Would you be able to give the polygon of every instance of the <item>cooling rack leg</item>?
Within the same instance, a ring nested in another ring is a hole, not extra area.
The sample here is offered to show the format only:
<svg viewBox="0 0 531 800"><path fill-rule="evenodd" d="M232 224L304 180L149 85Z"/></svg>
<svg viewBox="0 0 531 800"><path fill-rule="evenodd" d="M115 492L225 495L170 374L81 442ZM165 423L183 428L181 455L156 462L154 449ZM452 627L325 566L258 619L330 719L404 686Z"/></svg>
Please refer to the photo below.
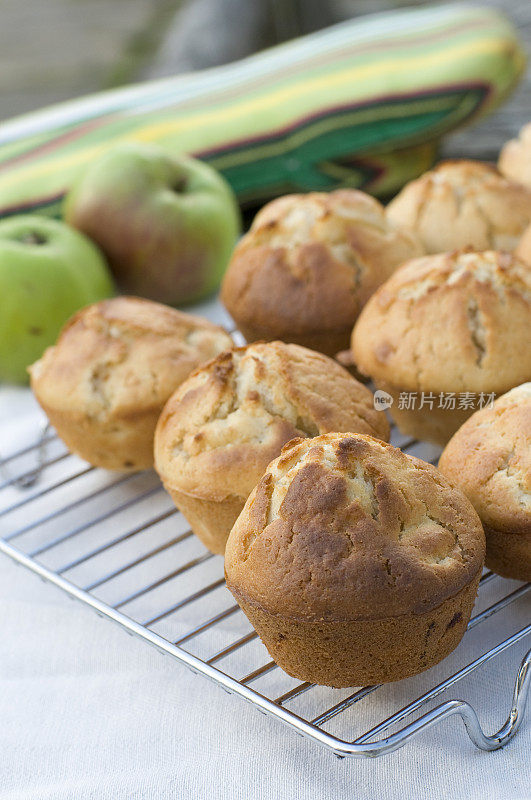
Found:
<svg viewBox="0 0 531 800"><path fill-rule="evenodd" d="M498 732L490 737L486 737L492 744L486 749L497 749L504 746L517 732L524 718L531 682L531 648L524 657L521 664L514 687L512 707L510 713L506 722Z"/></svg>
<svg viewBox="0 0 531 800"><path fill-rule="evenodd" d="M497 750L509 742L516 734L524 717L531 679L531 650L529 650L523 659L518 672L514 688L512 705L510 713L504 725L495 733L489 736L483 732L475 711L467 702L459 700L452 700L440 705L404 728L400 731L377 743L379 747L367 755L377 756L394 751L403 745L408 740L426 729L448 717L459 715L463 721L468 734L473 743L480 749L487 751Z"/></svg>

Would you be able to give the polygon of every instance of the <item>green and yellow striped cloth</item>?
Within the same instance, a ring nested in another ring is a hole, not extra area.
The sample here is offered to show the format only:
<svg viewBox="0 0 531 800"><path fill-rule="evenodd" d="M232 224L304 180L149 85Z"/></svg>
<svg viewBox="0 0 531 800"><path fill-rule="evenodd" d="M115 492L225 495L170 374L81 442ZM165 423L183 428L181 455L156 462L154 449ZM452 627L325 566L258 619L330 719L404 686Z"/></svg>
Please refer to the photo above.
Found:
<svg viewBox="0 0 531 800"><path fill-rule="evenodd" d="M243 203L259 201L288 191L329 189L344 185L360 187L377 195L389 194L430 166L440 136L492 109L512 90L526 63L514 29L504 16L491 9L456 4L422 9L404 9L350 21L285 44L227 66L97 94L15 119L0 127L0 216L35 210L57 215L62 197L84 165L112 144L125 140L151 142L204 159L224 174Z"/></svg>

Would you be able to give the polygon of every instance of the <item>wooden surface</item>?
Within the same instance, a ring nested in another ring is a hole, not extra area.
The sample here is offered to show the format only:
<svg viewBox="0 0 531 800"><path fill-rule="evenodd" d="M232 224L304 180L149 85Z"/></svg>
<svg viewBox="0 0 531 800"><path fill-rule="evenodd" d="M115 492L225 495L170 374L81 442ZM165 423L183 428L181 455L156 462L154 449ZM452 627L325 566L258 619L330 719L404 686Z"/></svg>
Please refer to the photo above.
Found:
<svg viewBox="0 0 531 800"><path fill-rule="evenodd" d="M48 105L130 81L138 80L142 68L153 61L181 0L0 0L0 121Z"/></svg>

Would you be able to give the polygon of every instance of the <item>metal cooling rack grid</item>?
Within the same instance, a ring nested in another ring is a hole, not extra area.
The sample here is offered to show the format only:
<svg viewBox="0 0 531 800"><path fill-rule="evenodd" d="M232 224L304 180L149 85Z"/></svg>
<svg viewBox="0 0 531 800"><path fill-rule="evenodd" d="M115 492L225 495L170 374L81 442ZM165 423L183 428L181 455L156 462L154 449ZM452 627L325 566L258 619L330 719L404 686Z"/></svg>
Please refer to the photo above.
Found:
<svg viewBox="0 0 531 800"><path fill-rule="evenodd" d="M154 473L114 476L93 468L68 453L54 433L47 430L39 443L12 454L0 462L0 551L153 646L290 726L293 730L327 747L339 756L377 756L397 750L418 733L452 715L460 715L475 746L487 750L497 749L513 737L522 721L531 677L531 650L524 658L516 675L511 711L504 725L490 737L484 734L472 705L455 697L436 705L439 695L453 687L466 688L468 675L474 676L492 659L512 646L514 652L531 631L531 624L515 631L510 605L521 603L531 584L517 584L486 572L482 578L479 598L463 644L447 659L424 674L394 684L341 690L319 687L290 678L275 665L224 585L222 559L209 553L194 536L161 487ZM392 441L407 451L434 462L434 451L428 444L407 440L394 430ZM494 615L504 615L507 637L494 640L488 622Z"/></svg>

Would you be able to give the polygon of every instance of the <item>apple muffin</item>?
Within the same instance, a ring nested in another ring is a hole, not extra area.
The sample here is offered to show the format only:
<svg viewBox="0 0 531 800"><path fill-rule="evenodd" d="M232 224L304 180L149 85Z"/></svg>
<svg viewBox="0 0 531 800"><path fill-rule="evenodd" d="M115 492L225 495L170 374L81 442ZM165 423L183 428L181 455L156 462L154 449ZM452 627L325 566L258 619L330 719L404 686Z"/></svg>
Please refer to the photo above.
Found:
<svg viewBox="0 0 531 800"><path fill-rule="evenodd" d="M498 162L498 167L501 173L511 180L523 184L531 190L531 123L527 123L521 129L517 138L509 140L503 147L500 154Z"/></svg>
<svg viewBox="0 0 531 800"><path fill-rule="evenodd" d="M515 250L515 255L524 261L531 266L531 225L526 229Z"/></svg>
<svg viewBox="0 0 531 800"><path fill-rule="evenodd" d="M41 359L29 368L33 392L60 437L71 451L95 466L113 470L134 471L153 466L153 442L156 423L165 403L174 391L193 370L234 343L224 329L199 317L183 313L161 304L138 298L124 296L102 301L84 308L73 316L62 329L56 345L47 349Z"/></svg>
<svg viewBox="0 0 531 800"><path fill-rule="evenodd" d="M531 190L506 178L493 166L485 163L465 160L444 161L417 179L407 184L387 207L387 217L392 223L414 231L421 241L426 253L432 254L470 246L477 250L495 249L513 251L525 229L531 222Z"/></svg>
<svg viewBox="0 0 531 800"><path fill-rule="evenodd" d="M362 312L352 334L353 358L360 372L372 378L379 389L386 391L392 401L390 412L402 432L443 445L473 412L500 394L531 378L531 349L528 345L531 313L531 270L512 254L493 251L480 252L464 251L427 256L404 264L372 297Z"/></svg>
<svg viewBox="0 0 531 800"><path fill-rule="evenodd" d="M223 553L228 535L248 496L261 477L269 462L279 454L283 445L294 437L313 437L324 432L354 430L387 440L390 428L384 413L374 410L372 393L330 358L297 345L272 342L251 345L224 353L194 372L170 398L158 422L155 438L155 467L174 502L188 520L194 532L212 552Z"/></svg>
<svg viewBox="0 0 531 800"><path fill-rule="evenodd" d="M277 339L302 345L332 356L348 347L350 332L361 308L377 287L403 262L423 253L413 234L401 230L386 220L384 209L378 201L363 192L345 189L331 192L284 196L267 204L257 215L249 231L237 245L222 284L221 299L248 342Z"/></svg>
<svg viewBox="0 0 531 800"><path fill-rule="evenodd" d="M493 405L476 412L454 435L441 455L438 468L465 493L475 508L483 524L487 544L486 565L495 572L505 577L527 581L531 581L531 383L527 382L498 398Z"/></svg>
<svg viewBox="0 0 531 800"><path fill-rule="evenodd" d="M470 617L483 564L485 539L479 518L467 498L430 465L372 437L351 433L329 433L315 438L290 442L270 465L249 498L228 539L225 560L226 583L277 664L289 674L302 681L340 687L396 681L429 668L450 653L460 642Z"/></svg>

